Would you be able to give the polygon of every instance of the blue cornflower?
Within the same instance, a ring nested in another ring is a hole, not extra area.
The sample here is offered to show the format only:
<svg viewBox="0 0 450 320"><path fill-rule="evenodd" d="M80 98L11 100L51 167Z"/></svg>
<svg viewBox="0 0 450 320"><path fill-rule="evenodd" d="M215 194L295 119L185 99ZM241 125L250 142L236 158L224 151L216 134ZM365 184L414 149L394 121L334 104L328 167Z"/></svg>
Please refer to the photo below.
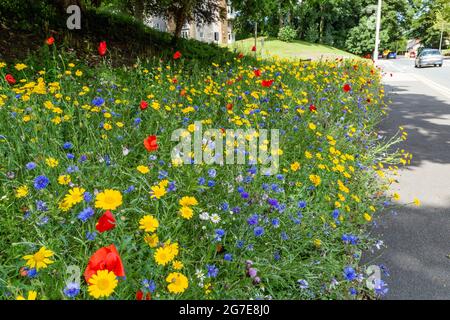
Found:
<svg viewBox="0 0 450 320"><path fill-rule="evenodd" d="M90 192L86 191L85 193L84 191L83 198L86 203L92 202L91 201L93 200L93 196Z"/></svg>
<svg viewBox="0 0 450 320"><path fill-rule="evenodd" d="M217 277L218 273L219 273L219 269L214 265L208 265L206 266L207 268L207 277L213 278Z"/></svg>
<svg viewBox="0 0 450 320"><path fill-rule="evenodd" d="M229 208L229 206L227 202L225 202L221 204L221 208L223 211L227 211Z"/></svg>
<svg viewBox="0 0 450 320"><path fill-rule="evenodd" d="M95 97L92 101L92 104L99 107L100 106L104 104L105 100L103 98L99 97Z"/></svg>
<svg viewBox="0 0 450 320"><path fill-rule="evenodd" d="M271 222L274 227L279 227L280 223L278 218L273 218Z"/></svg>
<svg viewBox="0 0 450 320"><path fill-rule="evenodd" d="M50 182L48 178L46 176L42 175L37 177L36 177L34 181L34 187L38 190L40 190L46 188Z"/></svg>
<svg viewBox="0 0 450 320"><path fill-rule="evenodd" d="M374 290L376 294L380 296L384 296L388 291L389 290L386 283L382 280L380 279L378 279L374 281Z"/></svg>
<svg viewBox="0 0 450 320"><path fill-rule="evenodd" d="M85 155L81 155L79 161L81 163L86 161L87 160L87 156Z"/></svg>
<svg viewBox="0 0 450 320"><path fill-rule="evenodd" d="M355 295L359 292L354 288L353 287L349 289L349 293L352 295Z"/></svg>
<svg viewBox="0 0 450 320"><path fill-rule="evenodd" d="M351 267L345 267L344 270L344 277L349 281L354 281L352 280L356 279L356 274L355 270Z"/></svg>
<svg viewBox="0 0 450 320"><path fill-rule="evenodd" d="M96 238L97 233L95 232L86 232L86 239L92 241Z"/></svg>
<svg viewBox="0 0 450 320"><path fill-rule="evenodd" d="M63 144L63 148L66 150L71 149L73 146L71 142L66 142Z"/></svg>
<svg viewBox="0 0 450 320"><path fill-rule="evenodd" d="M269 198L268 200L268 204L274 207L277 207L278 205L278 200L273 198Z"/></svg>
<svg viewBox="0 0 450 320"><path fill-rule="evenodd" d="M31 278L35 278L37 275L38 274L36 269L34 268L30 268L32 269L28 269L27 272L27 277Z"/></svg>
<svg viewBox="0 0 450 320"><path fill-rule="evenodd" d="M209 180L208 183L208 187L214 187L215 185L215 181L213 180Z"/></svg>
<svg viewBox="0 0 450 320"><path fill-rule="evenodd" d="M67 173L73 173L79 171L79 168L77 166L73 165L69 166L67 169Z"/></svg>
<svg viewBox="0 0 450 320"><path fill-rule="evenodd" d="M243 240L239 240L238 242L237 240L236 247L240 249L241 248L244 246L245 242Z"/></svg>
<svg viewBox="0 0 450 320"><path fill-rule="evenodd" d="M67 153L66 155L69 160L71 160L75 158L75 155L71 153Z"/></svg>
<svg viewBox="0 0 450 320"><path fill-rule="evenodd" d="M298 283L300 288L303 289L307 289L309 286L309 282L308 284L307 280L303 279L300 279L296 282Z"/></svg>
<svg viewBox="0 0 450 320"><path fill-rule="evenodd" d="M215 178L217 173L216 169L210 169L209 171L208 169L208 174L211 178Z"/></svg>
<svg viewBox="0 0 450 320"><path fill-rule="evenodd" d="M151 293L153 293L156 289L156 285L154 281L153 280L145 279L142 282L143 287Z"/></svg>
<svg viewBox="0 0 450 320"><path fill-rule="evenodd" d="M241 196L243 199L247 199L249 197L249 193L245 192L243 192L242 191Z"/></svg>
<svg viewBox="0 0 450 320"><path fill-rule="evenodd" d="M237 190L240 194L241 193L245 191L244 187L240 186L237 188Z"/></svg>
<svg viewBox="0 0 450 320"><path fill-rule="evenodd" d="M200 185L204 185L206 181L204 177L200 177L198 180L198 184Z"/></svg>
<svg viewBox="0 0 450 320"><path fill-rule="evenodd" d="M259 217L258 214L254 214L249 218L247 219L247 223L250 225L256 225L258 222Z"/></svg>
<svg viewBox="0 0 450 320"><path fill-rule="evenodd" d="M158 179L164 179L168 177L168 172L163 170L160 170L158 173Z"/></svg>
<svg viewBox="0 0 450 320"><path fill-rule="evenodd" d="M344 234L342 237L343 242L349 244L356 245L358 241L359 240L357 236L352 235Z"/></svg>
<svg viewBox="0 0 450 320"><path fill-rule="evenodd" d="M80 290L80 286L78 283L74 282L71 282L67 284L63 291L64 294L68 297L73 299L74 298L79 294Z"/></svg>
<svg viewBox="0 0 450 320"><path fill-rule="evenodd" d="M31 170L32 170L37 167L36 163L32 162L30 162L26 164L26 169Z"/></svg>
<svg viewBox="0 0 450 320"><path fill-rule="evenodd" d="M336 219L334 220L338 219L339 215L339 211L340 210L337 209L333 210L332 215L333 219Z"/></svg>
<svg viewBox="0 0 450 320"><path fill-rule="evenodd" d="M41 200L37 200L36 203L36 207L38 211L40 211L44 212L48 210L47 204L43 201Z"/></svg>
<svg viewBox="0 0 450 320"><path fill-rule="evenodd" d="M175 181L171 181L170 183L169 181L168 189L167 189L169 192L174 191L176 191L176 183Z"/></svg>
<svg viewBox="0 0 450 320"><path fill-rule="evenodd" d="M259 226L257 227L255 227L254 230L254 235L258 237L259 236L261 236L264 232L264 228Z"/></svg>
<svg viewBox="0 0 450 320"><path fill-rule="evenodd" d="M94 215L94 211L91 207L87 207L79 213L78 217L81 221L85 222Z"/></svg>
<svg viewBox="0 0 450 320"><path fill-rule="evenodd" d="M301 208L305 208L306 206L306 202L304 201L299 201L298 203L298 207Z"/></svg>
<svg viewBox="0 0 450 320"><path fill-rule="evenodd" d="M232 255L228 253L224 255L224 260L228 261L232 261Z"/></svg>

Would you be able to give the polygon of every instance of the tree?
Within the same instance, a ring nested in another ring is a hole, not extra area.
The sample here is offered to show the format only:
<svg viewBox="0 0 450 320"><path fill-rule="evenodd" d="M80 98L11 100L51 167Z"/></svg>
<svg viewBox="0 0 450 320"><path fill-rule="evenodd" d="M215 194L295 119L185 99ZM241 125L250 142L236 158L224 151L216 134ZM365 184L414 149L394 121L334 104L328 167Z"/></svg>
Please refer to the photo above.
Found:
<svg viewBox="0 0 450 320"><path fill-rule="evenodd" d="M215 22L226 17L226 7L223 5L227 3L222 0L145 0L146 7L145 10L152 15L160 15L168 19L172 19L175 24L174 39L175 43L181 35L182 28L185 23L195 21L201 24Z"/></svg>

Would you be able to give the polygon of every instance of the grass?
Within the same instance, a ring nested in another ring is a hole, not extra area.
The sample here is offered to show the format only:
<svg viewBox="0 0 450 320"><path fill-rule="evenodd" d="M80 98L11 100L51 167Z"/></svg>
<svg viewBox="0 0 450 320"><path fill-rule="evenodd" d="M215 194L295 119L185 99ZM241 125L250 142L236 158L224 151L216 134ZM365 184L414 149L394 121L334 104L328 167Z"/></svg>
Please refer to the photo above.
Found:
<svg viewBox="0 0 450 320"><path fill-rule="evenodd" d="M298 40L288 43L272 38L266 38L260 37L257 42L257 53L263 58L267 58L277 56L281 58L300 59L312 59L314 60L322 59L349 58L358 58L357 56L330 46ZM250 53L254 43L254 38L237 41L229 47L243 52Z"/></svg>

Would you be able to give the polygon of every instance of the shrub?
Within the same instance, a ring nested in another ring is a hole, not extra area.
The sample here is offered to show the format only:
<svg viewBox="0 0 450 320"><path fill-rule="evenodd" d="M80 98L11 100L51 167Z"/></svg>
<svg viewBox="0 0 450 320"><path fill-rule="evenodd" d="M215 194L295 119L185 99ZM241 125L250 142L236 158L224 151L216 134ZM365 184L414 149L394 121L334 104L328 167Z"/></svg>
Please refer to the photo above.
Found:
<svg viewBox="0 0 450 320"><path fill-rule="evenodd" d="M285 26L281 28L280 29L278 33L278 39L282 41L289 42L294 41L292 40L296 39L297 33L295 29L294 29L290 26Z"/></svg>

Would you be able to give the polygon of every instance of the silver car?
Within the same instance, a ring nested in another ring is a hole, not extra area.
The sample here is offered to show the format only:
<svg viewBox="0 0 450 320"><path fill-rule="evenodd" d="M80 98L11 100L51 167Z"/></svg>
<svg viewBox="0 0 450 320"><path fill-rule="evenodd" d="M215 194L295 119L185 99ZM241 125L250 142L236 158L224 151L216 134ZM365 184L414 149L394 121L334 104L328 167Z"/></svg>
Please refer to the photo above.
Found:
<svg viewBox="0 0 450 320"><path fill-rule="evenodd" d="M424 66L437 66L442 67L444 59L439 50L435 49L425 49L421 51L421 53L416 57L415 62L415 66L416 68L420 68Z"/></svg>

